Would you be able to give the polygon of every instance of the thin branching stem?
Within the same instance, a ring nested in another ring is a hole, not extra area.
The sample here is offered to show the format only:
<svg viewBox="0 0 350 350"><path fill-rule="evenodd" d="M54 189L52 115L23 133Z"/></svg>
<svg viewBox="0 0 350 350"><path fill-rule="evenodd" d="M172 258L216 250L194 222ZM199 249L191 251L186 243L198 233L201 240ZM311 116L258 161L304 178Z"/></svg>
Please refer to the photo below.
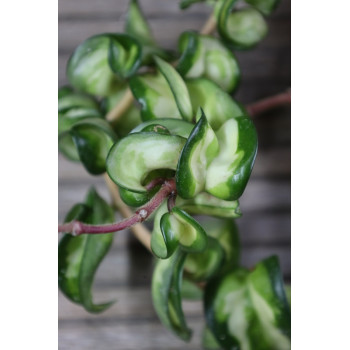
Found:
<svg viewBox="0 0 350 350"><path fill-rule="evenodd" d="M160 189L155 195L147 204L140 208L130 217L126 219L116 223L101 225L92 225L86 224L76 220L69 223L64 224L58 226L58 232L70 233L75 236L82 234L102 234L120 231L132 226L136 224L144 221L154 212L169 195L173 193L176 189L175 181L172 179L166 180Z"/></svg>
<svg viewBox="0 0 350 350"><path fill-rule="evenodd" d="M246 106L247 111L250 116L253 117L281 106L288 105L290 105L291 101L291 91L290 89L285 92L277 94L255 102L250 104Z"/></svg>

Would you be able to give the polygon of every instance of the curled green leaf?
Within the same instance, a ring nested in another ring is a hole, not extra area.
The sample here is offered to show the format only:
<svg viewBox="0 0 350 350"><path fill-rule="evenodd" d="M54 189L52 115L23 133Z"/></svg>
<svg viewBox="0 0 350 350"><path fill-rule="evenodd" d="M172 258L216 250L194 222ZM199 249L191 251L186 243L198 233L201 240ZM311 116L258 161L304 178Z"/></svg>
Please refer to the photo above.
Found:
<svg viewBox="0 0 350 350"><path fill-rule="evenodd" d="M258 349L263 350L280 349L287 350L291 348L290 337L290 310L284 290L278 259L274 256L266 259L261 262L251 271L240 269L229 271L215 279L211 280L206 287L204 299L207 324L213 333L220 346L226 349L235 347L248 350Z"/></svg>
<svg viewBox="0 0 350 350"><path fill-rule="evenodd" d="M67 75L70 82L76 89L88 93L99 96L109 96L118 91L121 83L119 79L124 79L129 77L135 73L141 64L142 49L138 42L133 38L125 34L118 34L106 33L91 37L86 40L76 48L69 60L67 66Z"/></svg>
<svg viewBox="0 0 350 350"><path fill-rule="evenodd" d="M162 169L175 170L176 168L179 156L186 139L179 136L162 134L151 132L140 132L131 134L121 140L112 147L108 155L106 163L107 172L112 180L120 186L133 192L137 192L142 193L147 192L145 186L145 181L147 177L152 171Z"/></svg>
<svg viewBox="0 0 350 350"><path fill-rule="evenodd" d="M109 302L101 304L94 304L91 291L95 274L99 265L107 253L113 241L113 234L105 234L103 235L81 235L76 237L69 235L64 235L59 244L58 251L58 280L59 288L66 297L82 306L88 311L94 313L101 312L110 306L113 302ZM110 223L114 221L114 214L111 208L97 193L94 189L90 189L84 204L79 204L73 207L68 214L65 221L69 222L75 219L90 224L99 224Z"/></svg>
<svg viewBox="0 0 350 350"><path fill-rule="evenodd" d="M258 144L256 131L253 123L249 117L244 117L228 119L216 133L219 144L219 151L216 157L211 163L207 169L206 183L205 186L206 191L219 198L226 200L237 200L242 195L247 184L253 167L257 151Z"/></svg>
<svg viewBox="0 0 350 350"><path fill-rule="evenodd" d="M218 26L217 24L218 31L221 37L226 40L236 49L246 49L254 46L264 38L268 30L266 22L262 15L258 11L253 8L245 8L231 12L236 4L236 0L225 0L221 7L218 18Z"/></svg>
<svg viewBox="0 0 350 350"><path fill-rule="evenodd" d="M78 152L80 160L88 172L94 175L98 175L104 173L106 170L106 159L109 151L114 143L118 138L107 122L101 119L93 118L89 118L74 124L69 133L70 133Z"/></svg>
<svg viewBox="0 0 350 350"><path fill-rule="evenodd" d="M191 337L191 332L186 323L182 307L181 291L183 267L186 254L180 250L177 250L168 260L158 260L152 278L152 297L155 310L162 324L180 338L186 341L189 341Z"/></svg>
<svg viewBox="0 0 350 350"><path fill-rule="evenodd" d="M203 111L202 112L202 116L192 131L181 153L177 168L176 179L176 185L178 193L184 199L192 198L203 190L205 186L206 176L206 170L218 152L218 141L213 130L210 126Z"/></svg>
<svg viewBox="0 0 350 350"><path fill-rule="evenodd" d="M71 87L67 86L59 89L58 94L59 95L58 102L58 147L61 153L67 158L73 161L79 161L79 155L69 132L72 127L77 123L88 118L102 118L102 114L96 100L91 96L74 91Z"/></svg>
<svg viewBox="0 0 350 350"><path fill-rule="evenodd" d="M174 207L171 211L163 215L160 221L160 227L167 250L167 258L172 255L175 250L180 246L181 249L187 252L203 252L207 245L207 234L198 222L192 217L180 208Z"/></svg>
<svg viewBox="0 0 350 350"><path fill-rule="evenodd" d="M130 36L126 34L116 34L110 36L109 48L108 55L108 62L111 69L121 80L125 79L130 77L136 73L141 64L142 50L141 45L135 39Z"/></svg>
<svg viewBox="0 0 350 350"><path fill-rule="evenodd" d="M177 66L177 69L182 76L186 78L196 78L203 77L213 81L225 91L232 92L238 85L240 77L240 71L237 60L231 51L219 40L213 37L205 35L200 35L194 32L184 32L179 39L179 47L182 54Z"/></svg>

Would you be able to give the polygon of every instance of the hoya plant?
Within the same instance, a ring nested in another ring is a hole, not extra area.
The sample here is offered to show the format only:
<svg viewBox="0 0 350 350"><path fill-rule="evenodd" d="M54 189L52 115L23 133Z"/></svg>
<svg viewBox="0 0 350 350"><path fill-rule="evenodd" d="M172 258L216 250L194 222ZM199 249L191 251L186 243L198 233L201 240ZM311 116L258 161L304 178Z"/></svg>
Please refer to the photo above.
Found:
<svg viewBox="0 0 350 350"><path fill-rule="evenodd" d="M291 324L289 290L284 284L278 258L272 256L261 261L254 267L240 265L240 240L235 220L241 216L239 201L248 183L258 149L258 138L251 116L291 99L288 92L245 107L233 97L241 78L239 64L234 54L235 50L250 49L265 37L268 28L265 19L278 5L279 0L247 0L240 2L233 0L202 1L213 8L211 16L201 31L185 31L179 37L177 51L169 51L158 46L137 0L131 0L127 13L124 33L104 33L88 38L77 47L69 59L66 72L70 85L61 87L58 92L58 142L60 152L69 160L81 163L89 174L104 177L114 202L108 204L92 187L87 193L85 201L74 205L57 229L63 234L58 247L58 287L67 298L93 313L103 312L112 303L95 304L92 295L93 280L98 267L111 246L115 232L129 228L154 257L155 261L151 287L154 308L164 327L186 342L192 337L182 307L182 299L202 299L206 325L203 335L203 347L213 349L270 350L290 350L290 330ZM180 5L184 10L199 0L181 0ZM126 219L114 223L116 210Z"/></svg>

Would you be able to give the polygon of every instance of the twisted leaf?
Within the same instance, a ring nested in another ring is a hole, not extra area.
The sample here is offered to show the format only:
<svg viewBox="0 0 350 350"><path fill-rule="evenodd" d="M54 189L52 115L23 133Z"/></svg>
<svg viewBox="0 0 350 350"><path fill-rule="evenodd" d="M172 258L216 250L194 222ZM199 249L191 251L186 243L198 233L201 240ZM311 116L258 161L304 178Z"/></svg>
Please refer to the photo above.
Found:
<svg viewBox="0 0 350 350"><path fill-rule="evenodd" d="M113 302L109 302L101 304L94 304L92 298L92 293L91 289L96 271L99 265L107 253L113 241L113 234L106 234L102 235L82 235L75 237L70 235L66 235L61 239L58 249L58 280L59 288L66 297L82 306L88 311L93 313L97 313L102 311L109 307ZM67 215L65 222L69 222L75 219L91 224L99 224L110 223L114 221L114 215L113 211L109 206L97 193L94 189L90 189L84 204L79 204L73 207Z"/></svg>

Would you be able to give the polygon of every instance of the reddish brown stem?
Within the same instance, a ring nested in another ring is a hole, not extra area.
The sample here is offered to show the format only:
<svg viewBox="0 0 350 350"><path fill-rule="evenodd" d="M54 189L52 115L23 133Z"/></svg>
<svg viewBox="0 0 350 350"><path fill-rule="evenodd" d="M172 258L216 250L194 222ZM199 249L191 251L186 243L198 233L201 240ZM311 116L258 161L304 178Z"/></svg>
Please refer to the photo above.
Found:
<svg viewBox="0 0 350 350"><path fill-rule="evenodd" d="M249 115L253 117L260 114L283 105L289 105L291 102L291 90L289 89L288 91L263 99L248 105L246 108Z"/></svg>
<svg viewBox="0 0 350 350"><path fill-rule="evenodd" d="M79 221L74 221L58 226L58 232L70 233L75 236L82 234L102 234L120 231L141 222L145 221L160 205L167 197L175 191L176 187L174 179L170 179L165 181L159 191L147 204L136 211L135 214L128 218L117 223L102 225L91 225L85 224Z"/></svg>

